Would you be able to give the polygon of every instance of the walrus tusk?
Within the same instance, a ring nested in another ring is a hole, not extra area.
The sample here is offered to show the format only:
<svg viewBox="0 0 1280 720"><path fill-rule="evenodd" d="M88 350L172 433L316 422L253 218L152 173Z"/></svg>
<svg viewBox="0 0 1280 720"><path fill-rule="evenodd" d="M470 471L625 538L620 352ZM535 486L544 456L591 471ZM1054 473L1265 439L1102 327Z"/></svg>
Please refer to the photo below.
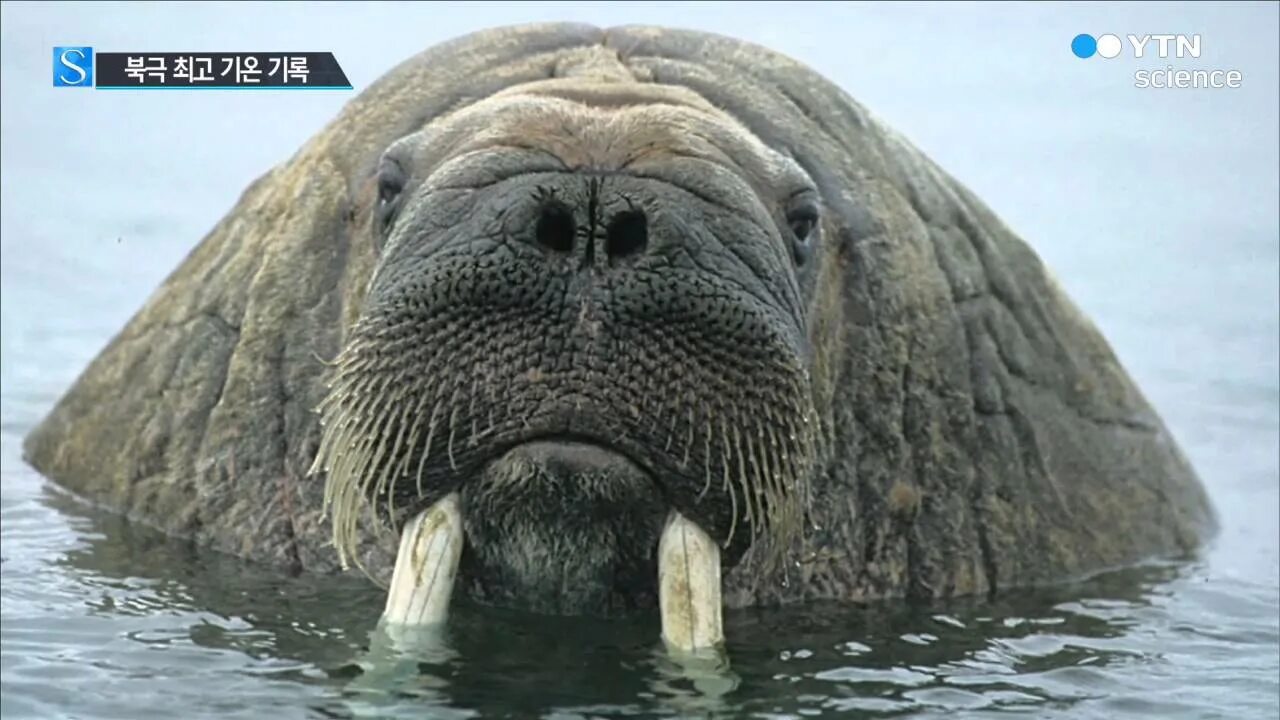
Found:
<svg viewBox="0 0 1280 720"><path fill-rule="evenodd" d="M723 641L720 562L719 547L701 528L674 510L669 516L659 542L658 575L663 638L669 648L687 652L718 647Z"/></svg>
<svg viewBox="0 0 1280 720"><path fill-rule="evenodd" d="M385 622L406 625L429 625L443 622L447 616L449 601L463 547L463 523L456 491L443 498L411 520L404 528L383 616Z"/></svg>

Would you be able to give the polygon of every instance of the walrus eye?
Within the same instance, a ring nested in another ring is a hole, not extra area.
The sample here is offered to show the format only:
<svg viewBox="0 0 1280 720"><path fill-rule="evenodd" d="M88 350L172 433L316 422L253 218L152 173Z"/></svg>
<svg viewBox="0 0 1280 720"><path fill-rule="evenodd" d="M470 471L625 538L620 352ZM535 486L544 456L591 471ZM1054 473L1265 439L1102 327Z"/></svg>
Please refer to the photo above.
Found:
<svg viewBox="0 0 1280 720"><path fill-rule="evenodd" d="M384 178L379 181L379 201L385 204L393 201L396 196L400 192L401 188L394 180Z"/></svg>
<svg viewBox="0 0 1280 720"><path fill-rule="evenodd" d="M819 212L817 205L811 201L804 201L793 206L787 214L787 220L792 236L793 255L797 264L803 264L811 254L813 243L813 238L818 228Z"/></svg>
<svg viewBox="0 0 1280 720"><path fill-rule="evenodd" d="M404 188L405 180L405 174L399 162L391 159L384 159L378 170L378 214L384 228L389 225L394 213L395 203Z"/></svg>

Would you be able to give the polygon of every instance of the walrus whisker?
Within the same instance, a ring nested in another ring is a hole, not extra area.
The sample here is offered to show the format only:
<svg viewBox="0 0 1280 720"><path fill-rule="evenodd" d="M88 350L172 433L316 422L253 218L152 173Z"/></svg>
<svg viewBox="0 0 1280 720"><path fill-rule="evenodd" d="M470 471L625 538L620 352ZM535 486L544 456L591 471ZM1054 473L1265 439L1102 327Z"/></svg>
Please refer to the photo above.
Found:
<svg viewBox="0 0 1280 720"><path fill-rule="evenodd" d="M347 567L349 557L354 555L356 526L357 515L354 510L361 501L364 497L361 484L346 481L349 476L344 469L358 460L357 453L343 453L335 464L327 484L325 502L326 512L332 512L333 532L333 542L339 554L339 560L343 567ZM344 435L348 438L353 438L355 430L350 427Z"/></svg>
<svg viewBox="0 0 1280 720"><path fill-rule="evenodd" d="M437 413L439 410L439 403L433 403L430 418L428 421L428 430L417 468L416 477L416 489L420 498L424 493L422 482L426 463L430 455L431 446L437 423Z"/></svg>
<svg viewBox="0 0 1280 720"><path fill-rule="evenodd" d="M330 418L336 415L336 420L325 423L325 428L317 454L312 466L311 472L316 472L321 467L327 472L330 468L335 443L346 431L350 423L354 422L354 418L344 411L349 395L344 389L329 394L326 399L325 406L326 418Z"/></svg>
<svg viewBox="0 0 1280 720"><path fill-rule="evenodd" d="M407 477L412 463L414 449L418 446L418 441L424 420L424 408L429 398L428 393L420 392L417 397L417 401L412 410L413 420L410 432L404 444L404 451L397 467L397 473L402 477ZM421 495L421 488L419 483L418 494Z"/></svg>
<svg viewBox="0 0 1280 720"><path fill-rule="evenodd" d="M795 441L789 442L784 441L781 450L781 461L784 471L778 484L778 488L780 492L788 492L794 484L799 470L793 450L795 445ZM788 438L793 437L789 435Z"/></svg>
<svg viewBox="0 0 1280 720"><path fill-rule="evenodd" d="M681 467L688 467L689 460L689 456L694 439L695 428L696 426L693 406L689 405L687 409L687 414L688 436L684 448L684 452ZM707 490L704 488L703 493Z"/></svg>
<svg viewBox="0 0 1280 720"><path fill-rule="evenodd" d="M758 488L758 483L753 483L746 470L746 454L743 447L739 423L735 422L733 427L734 447L737 458L739 476L738 481L749 507L749 518L755 532L761 529L757 526L764 522L766 508L761 503L759 494L752 492Z"/></svg>
<svg viewBox="0 0 1280 720"><path fill-rule="evenodd" d="M387 420L378 431L380 438L374 453L363 471L371 477L375 495L380 496L386 495L386 512L388 517L393 516L394 507L392 501L393 493L388 492L388 486L392 483L393 477L390 472L391 460L394 456L394 444L391 437L391 420Z"/></svg>
<svg viewBox="0 0 1280 720"><path fill-rule="evenodd" d="M703 466L705 470L706 476L705 484L698 496L696 500L700 501L710 489L712 481L711 468L711 422L709 418L706 422L706 432L704 438L704 462Z"/></svg>
<svg viewBox="0 0 1280 720"><path fill-rule="evenodd" d="M456 426L457 406L452 406L449 421L449 434L447 444L447 454L448 460L451 470L457 471L457 466L454 453L454 443L456 431Z"/></svg>
<svg viewBox="0 0 1280 720"><path fill-rule="evenodd" d="M365 414L378 404L378 394L372 386L375 381L361 378L351 380L343 385L341 390L344 409L342 412L350 417L353 422L359 423L364 421ZM353 403L347 402L354 399Z"/></svg>
<svg viewBox="0 0 1280 720"><path fill-rule="evenodd" d="M402 402L402 409L397 423L398 429L395 440L391 444L389 456L379 483L384 484L388 478L400 476L398 470L403 464L402 444L410 424L408 418L413 407L410 402Z"/></svg>
<svg viewBox="0 0 1280 720"><path fill-rule="evenodd" d="M735 451L735 446L730 442L729 431L729 421L730 413L721 414L721 426L722 454L721 461L724 471L724 479L725 489L733 494L736 499L739 487L743 487L741 477L739 477L737 483L733 483L731 479L731 465ZM756 525L754 511L749 494L744 494L743 498L749 526L753 527Z"/></svg>
<svg viewBox="0 0 1280 720"><path fill-rule="evenodd" d="M756 482L761 489L767 488L773 480L770 476L765 456L766 450L764 446L765 438L764 427L758 417L755 422L756 439L750 443L752 451L751 462L755 472Z"/></svg>
<svg viewBox="0 0 1280 720"><path fill-rule="evenodd" d="M355 437L354 446L341 456L333 474L338 478L353 478L362 488L369 489L370 483L363 471L367 466L374 445L379 438L371 430L367 423L361 423L360 433L354 433Z"/></svg>
<svg viewBox="0 0 1280 720"><path fill-rule="evenodd" d="M769 443L768 454L772 471L771 478L771 483L781 483L785 481L785 476L790 470L784 465L783 460L781 446L777 433L777 427L771 423L766 428L769 438Z"/></svg>
<svg viewBox="0 0 1280 720"><path fill-rule="evenodd" d="M485 383L488 394L487 411L487 426L486 435L496 431L495 408L498 404L496 390L497 383L495 380L495 373L488 371L488 376Z"/></svg>
<svg viewBox="0 0 1280 720"><path fill-rule="evenodd" d="M712 484L712 471L709 465L705 467L704 473L705 479L704 484L700 491L695 498L695 504L701 503Z"/></svg>
<svg viewBox="0 0 1280 720"><path fill-rule="evenodd" d="M775 509L771 512L776 515L782 512L778 499L779 494L778 489L787 470L782 465L777 449L776 431L773 418L758 426L759 444L759 452L761 457L762 473L762 480L761 484L766 493L766 498Z"/></svg>
<svg viewBox="0 0 1280 720"><path fill-rule="evenodd" d="M341 352L335 355L332 359L328 360L324 359L318 352L312 349L309 352L314 360L323 366L328 367L336 367L340 360Z"/></svg>
<svg viewBox="0 0 1280 720"><path fill-rule="evenodd" d="M364 470L368 473L377 472L380 466L382 470L374 484L374 496L386 496L385 504L387 516L392 517L394 513L393 493L388 491L388 485L391 481L390 462L383 463L383 458L387 456L389 450L394 457L394 445L388 443L393 416L391 413L387 413L386 418L376 430L379 440L375 451Z"/></svg>
<svg viewBox="0 0 1280 720"><path fill-rule="evenodd" d="M378 524L371 504L362 501L367 493L384 497L386 514L393 518L397 509L396 495L392 489L398 455L403 447L411 403L405 402L409 388L391 388L388 374L356 370L373 367L372 361L361 351L365 343L357 342L341 359L337 380L333 384L334 389L323 404L326 422L313 468L322 466L328 474L324 496L323 514L333 517L333 545L338 550L340 563L345 567L351 559L364 570L357 551L359 506L363 505L372 523ZM398 404L403 408L398 414L391 408ZM379 468L383 469L376 478L371 473Z"/></svg>
<svg viewBox="0 0 1280 720"><path fill-rule="evenodd" d="M723 486L726 490L729 497L731 506L730 523L730 528L727 536L722 546L726 548L731 545L735 536L738 513L738 507L736 493L730 485L729 477L728 462L722 462L723 468Z"/></svg>
<svg viewBox="0 0 1280 720"><path fill-rule="evenodd" d="M468 414L471 424L470 436L468 439L468 447L475 447L478 443L478 425L475 408L476 400L479 394L478 389L478 378L473 376L471 390L469 399Z"/></svg>
<svg viewBox="0 0 1280 720"><path fill-rule="evenodd" d="M806 417L810 418L810 429L806 436L805 450L800 456L804 462L804 466L797 480L802 498L802 508L811 508L812 498L812 483L805 480L811 476L813 466L813 458L818 457L822 449L819 445L822 441L821 431L821 421L810 397L806 412ZM817 430L812 429L817 426Z"/></svg>
<svg viewBox="0 0 1280 720"><path fill-rule="evenodd" d="M363 456L363 446L371 441L367 436L359 434L356 428L352 428L347 435L348 443L345 447L334 448L337 454L336 459L330 472L330 479L334 482L343 483L353 476L350 470L354 464L360 461Z"/></svg>
<svg viewBox="0 0 1280 720"><path fill-rule="evenodd" d="M757 502L762 506L762 514L767 520L774 511L774 507L768 496L769 479L760 461L760 449L758 445L758 435L753 439L750 426L745 434L747 454L747 462L750 467L750 476L757 495ZM758 419L753 419L753 423L758 425Z"/></svg>

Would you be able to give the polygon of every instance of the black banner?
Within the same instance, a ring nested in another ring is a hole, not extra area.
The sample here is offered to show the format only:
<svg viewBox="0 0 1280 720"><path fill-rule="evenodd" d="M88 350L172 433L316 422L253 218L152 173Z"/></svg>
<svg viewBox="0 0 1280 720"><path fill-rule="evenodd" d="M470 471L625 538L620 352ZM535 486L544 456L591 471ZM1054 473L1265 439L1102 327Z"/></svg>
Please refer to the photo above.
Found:
<svg viewBox="0 0 1280 720"><path fill-rule="evenodd" d="M101 89L166 88L178 89L201 88L344 89L353 89L332 52L160 53L128 53L102 52L96 54L95 87Z"/></svg>

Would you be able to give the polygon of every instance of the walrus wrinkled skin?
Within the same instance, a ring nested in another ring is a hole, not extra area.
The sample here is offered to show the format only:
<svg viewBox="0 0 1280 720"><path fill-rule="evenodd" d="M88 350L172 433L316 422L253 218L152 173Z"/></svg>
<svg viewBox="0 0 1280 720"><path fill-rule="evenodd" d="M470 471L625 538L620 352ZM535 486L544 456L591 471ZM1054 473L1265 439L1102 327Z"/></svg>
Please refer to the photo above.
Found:
<svg viewBox="0 0 1280 720"><path fill-rule="evenodd" d="M1063 580L1152 557L1189 554L1215 530L1214 513L1192 468L1095 327L1076 310L1035 254L973 195L833 85L798 63L754 45L708 34L653 28L552 24L490 30L436 46L402 64L359 95L292 159L259 178L83 374L26 442L27 460L63 486L139 520L237 555L306 570L335 571L342 556L384 579L394 558L397 529L445 493L457 491L468 528L459 586L481 600L551 611L606 612L653 605L654 553L664 517L678 510L724 546L724 604L951 596Z"/></svg>

